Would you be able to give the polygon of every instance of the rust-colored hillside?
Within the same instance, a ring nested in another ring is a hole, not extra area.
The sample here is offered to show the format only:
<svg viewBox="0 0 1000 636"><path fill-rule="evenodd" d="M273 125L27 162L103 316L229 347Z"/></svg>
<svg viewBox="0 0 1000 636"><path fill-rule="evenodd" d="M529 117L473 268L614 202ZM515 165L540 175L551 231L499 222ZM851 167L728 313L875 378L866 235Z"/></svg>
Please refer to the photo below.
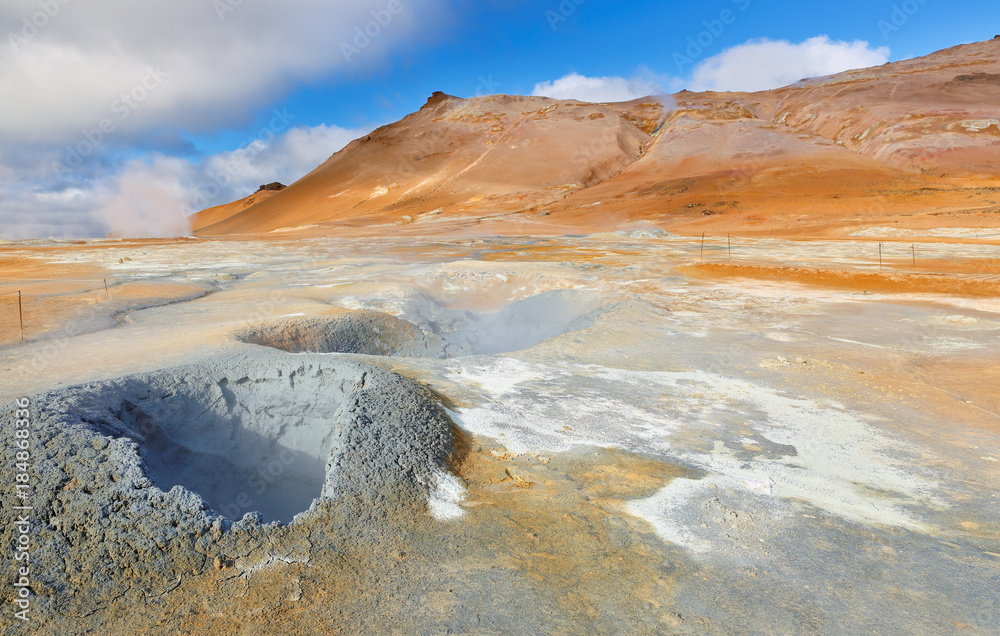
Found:
<svg viewBox="0 0 1000 636"><path fill-rule="evenodd" d="M609 105L501 95L464 100L436 92L419 111L353 142L290 187L203 211L193 218L196 234L217 235L312 229L320 231L375 225L416 226L428 234L476 224L496 233L591 231L644 224L690 233L731 231L788 235L843 235L859 228L883 226L911 229L1000 226L1000 39L955 47L921 58L809 80L777 90L754 93L683 93Z"/></svg>

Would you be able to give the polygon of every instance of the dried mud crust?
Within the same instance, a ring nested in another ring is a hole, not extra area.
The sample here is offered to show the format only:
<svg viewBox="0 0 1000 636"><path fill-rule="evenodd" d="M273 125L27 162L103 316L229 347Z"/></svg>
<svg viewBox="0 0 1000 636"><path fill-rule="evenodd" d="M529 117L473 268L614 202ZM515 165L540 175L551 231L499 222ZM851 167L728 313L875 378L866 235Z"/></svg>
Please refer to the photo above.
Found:
<svg viewBox="0 0 1000 636"><path fill-rule="evenodd" d="M38 626L67 619L82 630L118 600L137 597L149 604L178 585L183 578L229 567L235 559L257 553L261 567L273 561L293 559L304 534L331 534L322 549L336 551L334 536L376 537L387 520L425 515L432 483L453 461L454 425L429 392L404 377L363 363L325 358L263 353L234 355L209 362L72 387L31 398L31 550L32 610ZM261 507L286 516L296 505L309 511L290 526L260 525L261 515L250 513L235 524L189 488L203 488L215 507L241 513ZM13 497L6 497L0 510L0 538L6 546L15 541ZM15 484L13 445L4 445L0 477ZM3 604L13 601L14 568L3 568ZM11 404L0 410L0 428L12 432L15 407ZM309 481L313 490L282 497L293 484Z"/></svg>
<svg viewBox="0 0 1000 636"><path fill-rule="evenodd" d="M270 347L289 352L348 353L383 356L449 358L448 347L440 337L425 333L413 323L381 312L366 310L356 310L328 316L293 318L264 322L244 327L236 331L232 336L243 342Z"/></svg>

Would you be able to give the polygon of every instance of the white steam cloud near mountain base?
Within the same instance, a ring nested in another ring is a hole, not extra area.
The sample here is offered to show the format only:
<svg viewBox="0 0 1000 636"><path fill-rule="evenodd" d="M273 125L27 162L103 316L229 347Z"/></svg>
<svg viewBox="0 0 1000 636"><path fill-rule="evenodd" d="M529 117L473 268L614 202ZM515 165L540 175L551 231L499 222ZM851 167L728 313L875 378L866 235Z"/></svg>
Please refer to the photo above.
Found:
<svg viewBox="0 0 1000 636"><path fill-rule="evenodd" d="M368 129L351 129L321 125L293 128L269 141L257 139L235 150L220 152L199 160L193 160L156 153L127 161L115 173L93 178L78 177L58 188L45 187L45 183L24 179L20 188L10 194L0 207L0 238L11 240L35 238L97 238L109 235L132 238L181 236L191 233L189 215L202 209L240 199L251 194L262 184L278 181L288 185L315 168L352 140L368 133ZM0 156L0 174L4 162Z"/></svg>
<svg viewBox="0 0 1000 636"><path fill-rule="evenodd" d="M130 162L118 178L119 189L116 195L101 211L104 220L111 234L126 237L166 237L190 234L190 223L183 210L186 203L181 175L186 171L183 160L159 157L150 164L139 161Z"/></svg>

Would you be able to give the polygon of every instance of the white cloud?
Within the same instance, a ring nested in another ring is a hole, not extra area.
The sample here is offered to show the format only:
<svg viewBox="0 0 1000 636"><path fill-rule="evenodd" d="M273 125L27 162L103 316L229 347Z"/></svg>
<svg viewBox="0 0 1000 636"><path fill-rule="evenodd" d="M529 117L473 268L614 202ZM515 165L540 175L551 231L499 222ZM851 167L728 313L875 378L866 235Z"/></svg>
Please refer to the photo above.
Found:
<svg viewBox="0 0 1000 636"><path fill-rule="evenodd" d="M336 70L360 71L380 62L401 45L432 37L448 8L445 0L291 0L278 5L238 0L174 0L170 2L122 2L118 0L7 0L0 5L0 95L17 97L4 100L4 115L0 120L0 137L8 143L63 143L96 129L104 122L118 140L141 134L150 127L179 127L189 130L207 129L220 124L232 125L242 115L270 102L295 83L317 78Z"/></svg>
<svg viewBox="0 0 1000 636"><path fill-rule="evenodd" d="M537 83L531 95L548 97L556 99L573 99L595 103L628 101L638 98L663 93L663 88L654 78L643 76L630 79L615 76L609 77L588 77L574 72L553 81Z"/></svg>
<svg viewBox="0 0 1000 636"><path fill-rule="evenodd" d="M246 196L248 188L256 189L257 185L278 180L287 185L306 174L353 140L368 133L370 129L346 129L335 126L320 125L316 127L300 127L292 129L271 143L258 139L244 148L211 156L205 161L206 173L212 175L226 173L231 177L229 187L234 195Z"/></svg>
<svg viewBox="0 0 1000 636"><path fill-rule="evenodd" d="M757 91L777 88L791 84L805 78L825 76L851 69L870 67L887 63L890 50L886 47L873 48L865 41L856 40L852 42L834 41L827 36L817 36L796 45L787 41L753 40L729 49L700 63L693 72L690 90L743 91Z"/></svg>
<svg viewBox="0 0 1000 636"><path fill-rule="evenodd" d="M7 0L0 4L0 95L4 95L0 131L0 236L11 238L100 236L107 233L168 234L184 230L176 215L181 206L206 207L247 195L261 183L279 180L289 184L362 132L327 126L294 128L294 112L245 148L197 160L169 158L163 152L193 152L184 134L245 127L290 89L334 73L367 74L399 49L432 40L449 18L449 0L289 0L280 5L242 0L174 0L170 2L125 2L114 0ZM152 148L156 150L128 163L119 158Z"/></svg>
<svg viewBox="0 0 1000 636"><path fill-rule="evenodd" d="M575 99L591 102L618 102L663 93L665 85L675 89L685 87L697 91L757 91L783 87L805 78L826 76L847 70L881 65L889 61L888 47L873 47L866 41L835 41L824 35L811 38L797 44L783 40L775 41L766 39L752 40L728 49L699 63L693 70L690 80L660 77L646 70L632 78L616 76L594 77L571 73L553 81L542 82L535 85L532 94L559 99Z"/></svg>
<svg viewBox="0 0 1000 636"><path fill-rule="evenodd" d="M196 161L153 153L143 158L130 160L107 176L77 179L54 187L46 171L21 167L13 168L0 163L0 172L30 176L0 195L0 239L98 237L113 233L131 237L184 235L190 231L187 216L191 212L248 196L261 184L277 181L290 184L317 166L352 140L368 133L368 129L351 129L322 125L315 127L297 127L277 136L262 134L243 148L218 154Z"/></svg>
<svg viewBox="0 0 1000 636"><path fill-rule="evenodd" d="M69 186L56 189L46 189L44 184L35 181L27 182L23 179L9 185L0 195L0 239L55 238L72 238L102 236L108 233L105 226L95 211L95 207L105 195L104 184L93 184L83 187Z"/></svg>

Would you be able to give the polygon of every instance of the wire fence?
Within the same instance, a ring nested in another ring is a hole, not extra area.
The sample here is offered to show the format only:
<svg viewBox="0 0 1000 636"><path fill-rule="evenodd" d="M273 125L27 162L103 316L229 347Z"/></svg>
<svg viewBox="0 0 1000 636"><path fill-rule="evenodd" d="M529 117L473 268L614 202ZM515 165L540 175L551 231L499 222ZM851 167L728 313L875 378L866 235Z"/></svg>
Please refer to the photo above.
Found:
<svg viewBox="0 0 1000 636"><path fill-rule="evenodd" d="M15 292L7 292L3 294L0 294L0 296L12 295L16 293L18 300L18 310L19 322L20 338L21 342L25 342L24 331L23 308L22 298L22 294L20 290Z"/></svg>
<svg viewBox="0 0 1000 636"><path fill-rule="evenodd" d="M746 266L779 270L801 268L859 272L886 277L913 274L915 279L927 281L929 277L966 280L964 287L988 285L988 291L1000 286L1000 246L994 243L966 242L869 240L856 238L832 239L813 239L806 237L795 240L702 233L700 237L673 236L664 242L661 254L684 262L695 249L697 261L703 265L732 264L736 275ZM45 331L46 311L57 309L64 298L69 302L88 293L103 291L103 300L111 302L110 289L136 280L110 281L106 278L60 279L0 278L0 296L0 344L19 338L21 342ZM65 289L69 283L90 283L76 288ZM5 300L17 296L16 305ZM936 289L944 289L944 285L931 285ZM45 292L38 288L49 285Z"/></svg>
<svg viewBox="0 0 1000 636"><path fill-rule="evenodd" d="M1000 265L1000 245L941 242L930 243L893 241L825 240L818 241L808 240L794 241L744 237L703 234L696 238L700 262L738 261L755 262L771 261L791 265L801 256L800 263L815 265L822 262L827 265L884 268L905 265L927 267L939 266L942 261L975 263L995 266Z"/></svg>
<svg viewBox="0 0 1000 636"><path fill-rule="evenodd" d="M704 233L694 237L675 237L672 242L677 247L686 246L686 252L705 274L802 283L874 293L924 293L982 297L1000 297L1000 247L995 239L985 242L888 240L847 238L841 239L816 239L805 237L791 240Z"/></svg>
<svg viewBox="0 0 1000 636"><path fill-rule="evenodd" d="M20 279L0 279L0 281L8 280L15 280L21 284L54 283L88 282L101 284L93 287L81 289L77 288L66 292L44 294L47 298L70 295L79 296L93 291L104 290L106 302L111 300L110 287L106 278L100 279L32 279L28 280ZM17 323L20 342L25 342L25 300L29 295L22 290L16 290L5 292L0 292L0 297L17 295Z"/></svg>

